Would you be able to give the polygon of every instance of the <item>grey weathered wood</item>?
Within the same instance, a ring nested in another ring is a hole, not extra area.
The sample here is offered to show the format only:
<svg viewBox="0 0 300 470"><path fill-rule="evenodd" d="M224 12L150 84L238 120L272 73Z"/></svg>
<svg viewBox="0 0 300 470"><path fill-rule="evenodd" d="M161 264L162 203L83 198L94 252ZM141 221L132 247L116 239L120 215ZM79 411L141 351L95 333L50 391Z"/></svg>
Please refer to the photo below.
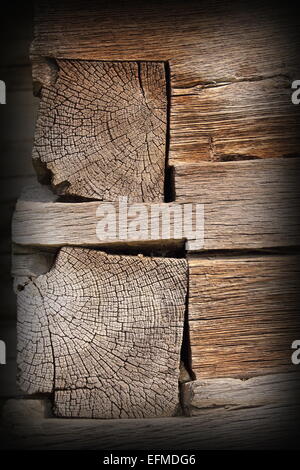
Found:
<svg viewBox="0 0 300 470"><path fill-rule="evenodd" d="M175 201L180 203L193 202L204 203L205 221L204 248L211 249L263 248L274 246L295 246L299 244L300 238L300 221L298 216L300 205L299 190L300 168L300 158L283 159L285 158L246 161L205 163L179 165L174 167L175 193Z"/></svg>
<svg viewBox="0 0 300 470"><path fill-rule="evenodd" d="M245 409L240 409L228 411L223 409L203 410L200 416L191 418L166 418L125 420L59 419L49 418L49 403L44 403L39 400L9 400L4 407L1 418L4 433L0 444L2 448L16 449L53 449L119 450L133 450L140 449L163 450L178 449L187 450L189 455L195 450L238 449L298 449L299 431L296 418L299 414L299 406L293 404L285 405L277 404Z"/></svg>
<svg viewBox="0 0 300 470"><path fill-rule="evenodd" d="M215 160L226 158L268 157L299 154L299 108L291 104L291 81L299 76L299 63L296 50L300 43L297 19L291 17L289 8L285 5L275 8L271 5L252 3L241 6L237 3L222 4L211 1L197 2L189 0L183 3L170 1L153 2L142 9L133 2L112 4L97 1L69 6L60 2L56 5L48 1L41 2L36 16L34 39L31 50L33 63L44 57L54 57L93 60L133 60L168 61L170 68L171 107L170 120L170 162L182 161Z"/></svg>
<svg viewBox="0 0 300 470"><path fill-rule="evenodd" d="M76 417L127 418L170 416L177 412L179 367L187 284L187 269L185 260L179 259L108 255L99 251L77 248L62 248L57 256L54 266L48 274L41 275L24 285L18 295L18 364L20 372L19 383L23 391L30 393L54 393L55 413L59 416Z"/></svg>
<svg viewBox="0 0 300 470"><path fill-rule="evenodd" d="M300 330L299 305L299 288L298 283L300 267L298 255L230 255L219 256L192 255L188 257L189 271L189 299L188 304L192 370L198 379L230 377L241 378L292 371L295 367L291 360L291 345Z"/></svg>
<svg viewBox="0 0 300 470"><path fill-rule="evenodd" d="M119 203L91 202L60 202L47 186L34 185L24 189L24 190L16 206L12 224L12 238L16 244L27 246L55 247L68 245L89 246L106 246L119 247L125 249L131 246L142 247L150 247L160 249L164 246L182 246L185 241L181 232L176 231L172 210L173 204L162 203L158 204L136 203L127 218L127 228L123 219L117 226L125 236L119 234L119 229L116 235L102 237L96 231L98 223L103 219L105 212L101 212L101 208L111 212L115 211L116 218L120 218ZM160 225L166 211L170 216L170 231L163 232ZM141 222L141 232L130 221L134 221L136 216ZM177 206L181 210L182 206Z"/></svg>
<svg viewBox="0 0 300 470"><path fill-rule="evenodd" d="M45 1L40 2L36 12L34 38L31 50L32 56L55 57L95 60L155 60L170 61L172 72L172 84L177 87L197 84L199 82L207 83L253 79L282 73L286 68L293 71L298 67L296 50L290 47L299 37L297 29L297 18L291 18L289 9L284 5L275 9L269 5L255 3L245 5L222 3L189 1L182 3L169 0L164 2L154 1L145 8L138 8L136 2L118 2L113 5L103 1L94 0L88 4L79 1L72 5L66 3ZM131 26L134 17L134 27Z"/></svg>
<svg viewBox="0 0 300 470"><path fill-rule="evenodd" d="M294 367L294 372L283 374L276 374L251 378L247 380L243 380L230 378L204 379L199 379L182 385L182 397L184 409L188 416L194 416L201 415L204 409L219 407L223 407L229 412L235 409L255 407L272 404L277 406L285 404L287 405L299 403L300 382L298 373L296 367Z"/></svg>
<svg viewBox="0 0 300 470"><path fill-rule="evenodd" d="M278 76L255 81L236 81L212 84L207 86L200 84L185 88L174 89L173 94L170 120L171 126L170 164L176 164L181 162L194 163L201 161L238 160L258 158L281 157L295 154L299 154L300 144L299 108L291 102L291 80L289 76Z"/></svg>
<svg viewBox="0 0 300 470"><path fill-rule="evenodd" d="M43 180L50 172L52 185L57 193L110 201L115 200L120 196L126 196L132 201L164 201L164 178L166 151L166 136L167 102L164 64L157 62L111 62L63 60L59 59L50 66L45 64L50 75L47 81L45 72L38 77L42 81L40 90L41 99L35 134L33 161Z"/></svg>
<svg viewBox="0 0 300 470"><path fill-rule="evenodd" d="M193 203L194 214L198 203L204 204L204 241L199 248L208 250L221 249L250 249L298 245L300 238L298 181L300 177L299 158L292 159L268 159L256 161L210 163L201 163L190 165L180 165L175 167L175 203L158 205L150 204L140 206L143 210L139 215L142 225L159 227L159 218L163 212L158 215L153 209L166 209L178 204L179 208L186 204ZM117 232L116 237L99 236L96 232L97 223L104 218L96 215L103 206L98 202L83 202L79 203L55 202L55 198L44 187L44 193L41 197L37 188L35 196L26 191L16 206L13 222L13 240L16 244L55 246L70 245L89 246L120 245L120 242L135 244L169 241L183 244L185 240L189 242L194 241L195 233L191 238L175 230L180 224L174 224L174 217L170 218L170 235L164 236L161 230L155 231L153 238L149 240L147 229L142 236L128 223L127 237L123 238ZM119 219L119 206L116 202L110 209ZM191 251L200 249L188 243L186 248Z"/></svg>

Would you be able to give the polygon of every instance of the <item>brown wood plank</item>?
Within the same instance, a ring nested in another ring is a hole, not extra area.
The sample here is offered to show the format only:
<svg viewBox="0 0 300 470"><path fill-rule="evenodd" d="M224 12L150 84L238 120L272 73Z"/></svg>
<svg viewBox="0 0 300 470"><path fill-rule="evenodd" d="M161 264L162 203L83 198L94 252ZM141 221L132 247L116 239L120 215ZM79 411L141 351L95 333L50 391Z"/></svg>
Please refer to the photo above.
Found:
<svg viewBox="0 0 300 470"><path fill-rule="evenodd" d="M285 372L294 369L291 359L291 344L298 336L300 330L299 307L299 255L261 255L212 257L192 255L188 257L189 271L189 321L192 369L198 379L224 377L247 378L252 376Z"/></svg>
<svg viewBox="0 0 300 470"><path fill-rule="evenodd" d="M183 3L170 1L162 2L152 2L145 8L140 8L136 2L114 3L113 7L105 2L91 2L69 6L45 1L41 3L36 15L34 39L31 52L34 65L38 64L41 57L112 60L159 60L168 62L170 69L171 110L170 117L170 164L180 161L193 162L204 160L215 160L271 157L300 154L299 108L291 103L291 83L300 73L297 47L300 43L298 19L291 17L289 9L284 5L276 7L255 2L245 3L242 7L233 1L229 4L211 1L197 2L189 1ZM39 67L34 66L34 74L39 75ZM134 17L134 29L132 23Z"/></svg>
<svg viewBox="0 0 300 470"><path fill-rule="evenodd" d="M94 250L62 247L50 272L27 282L18 293L18 349L19 383L22 390L28 393L54 393L55 414L64 417L126 418L173 416L179 407L178 380L187 284L187 268L185 259L158 258L110 255Z"/></svg>
<svg viewBox="0 0 300 470"><path fill-rule="evenodd" d="M175 201L182 203L192 202L204 204L205 221L204 248L213 249L261 248L275 246L294 246L299 244L299 183L300 175L300 159L296 158L283 159L279 158L259 160L232 162L211 162L194 164L180 165L174 167L175 190Z"/></svg>
<svg viewBox="0 0 300 470"><path fill-rule="evenodd" d="M278 77L255 81L234 82L207 86L200 85L188 88L175 89L172 97L171 118L171 129L170 164L175 164L179 161L189 163L205 160L217 161L277 157L300 154L300 109L291 102L291 81L289 77L278 76Z"/></svg>
<svg viewBox="0 0 300 470"><path fill-rule="evenodd" d="M51 73L47 81L43 75L40 105L36 128L33 161L38 170L42 169L42 180L50 171L52 184L57 193L110 201L126 195L130 201L164 201L164 177L166 153L166 137L167 101L164 64L156 62L111 62L58 60L50 69Z"/></svg>
<svg viewBox="0 0 300 470"><path fill-rule="evenodd" d="M298 18L290 16L290 10L284 6L264 5L259 2L231 3L208 1L200 2L188 0L184 3L168 0L163 2L153 1L143 8L136 1L108 3L104 1L74 2L70 5L64 2L40 1L36 14L34 40L31 51L34 56L96 60L161 60L170 62L172 74L172 85L186 87L201 83L208 83L260 78L295 70L299 66L296 46L299 35L297 28Z"/></svg>
<svg viewBox="0 0 300 470"><path fill-rule="evenodd" d="M1 448L17 449L46 449L115 450L142 449L160 450L180 449L189 451L188 455L192 454L191 450L242 449L298 449L299 430L297 421L295 417L299 416L299 406L278 404L251 408L231 410L217 409L203 410L200 416L196 416L192 418L167 418L124 420L58 419L49 418L49 403L44 403L39 400L9 400L4 407L1 418L3 425L3 437L0 443Z"/></svg>
<svg viewBox="0 0 300 470"><path fill-rule="evenodd" d="M13 221L13 241L18 244L33 246L41 245L48 246L76 245L87 246L116 246L122 243L137 244L161 242L182 243L188 241L187 249L191 251L222 249L251 249L284 246L296 246L300 241L299 212L299 185L300 169L298 157L288 159L266 159L257 161L205 163L176 166L174 171L175 183L175 203L155 205L155 204L140 205L139 222L147 230L136 233L136 226L129 223L126 238L117 232L116 237L110 237L96 232L97 225L103 218L100 214L105 207L115 213L119 221L119 203L108 207L97 201L79 203L55 202L55 197L46 187L42 187L45 194L41 195L39 187L35 189L35 195L25 193L18 203ZM199 246L191 243L196 236L192 233L176 232L176 225L170 209L176 207L183 213L183 206L191 203L194 214L197 204L204 204L204 244ZM166 210L170 212L170 235L163 233L160 229L149 239L149 225L158 228Z"/></svg>
<svg viewBox="0 0 300 470"><path fill-rule="evenodd" d="M241 409L253 407L263 406L271 404L276 405L299 403L300 384L298 372L295 367L294 372L282 374L276 374L256 377L244 380L230 378L202 379L186 383L182 385L182 398L185 411L188 416L194 416L201 415L204 409L219 407L223 407L229 412L235 409Z"/></svg>

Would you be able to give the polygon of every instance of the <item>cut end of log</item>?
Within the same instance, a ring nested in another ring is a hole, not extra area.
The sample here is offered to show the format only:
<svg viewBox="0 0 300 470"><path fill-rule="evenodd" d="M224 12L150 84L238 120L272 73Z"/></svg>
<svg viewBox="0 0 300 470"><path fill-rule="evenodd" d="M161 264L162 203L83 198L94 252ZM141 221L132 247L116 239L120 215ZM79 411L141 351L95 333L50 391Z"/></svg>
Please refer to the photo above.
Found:
<svg viewBox="0 0 300 470"><path fill-rule="evenodd" d="M38 67L38 81L42 83L40 107L37 121L33 154L34 165L42 181L50 177L52 185L57 194L111 201L117 200L121 196L127 196L130 201L163 201L166 145L167 99L164 62L111 62L72 60L57 60L57 70L47 62L43 62L43 67Z"/></svg>
<svg viewBox="0 0 300 470"><path fill-rule="evenodd" d="M48 274L41 275L26 285L18 295L18 324L18 360L20 372L19 384L27 393L54 393L54 408L56 416L73 417L120 418L137 418L176 415L179 402L178 380L187 286L187 265L185 259L153 258L141 256L117 256L89 249L64 247L60 250L54 266Z"/></svg>

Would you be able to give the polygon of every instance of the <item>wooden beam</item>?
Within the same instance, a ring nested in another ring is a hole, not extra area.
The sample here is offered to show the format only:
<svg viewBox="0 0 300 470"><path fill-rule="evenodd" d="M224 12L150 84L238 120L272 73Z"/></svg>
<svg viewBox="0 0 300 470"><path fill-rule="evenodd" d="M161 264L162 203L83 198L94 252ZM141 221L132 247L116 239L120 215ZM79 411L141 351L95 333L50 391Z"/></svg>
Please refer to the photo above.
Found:
<svg viewBox="0 0 300 470"><path fill-rule="evenodd" d="M186 383L182 385L182 398L185 411L188 416L194 416L201 415L205 409L209 409L222 407L229 412L235 409L242 409L270 405L297 404L300 390L299 372L295 371L291 373L277 374L255 377L248 380L243 380L230 378L202 379Z"/></svg>
<svg viewBox="0 0 300 470"><path fill-rule="evenodd" d="M277 157L299 154L300 142L299 109L291 102L291 79L285 75L254 81L235 81L222 84L218 83L205 86L200 84L187 88L181 88L173 90L170 124L171 128L170 164L184 163L195 163L201 161L219 161Z"/></svg>
<svg viewBox="0 0 300 470"><path fill-rule="evenodd" d="M39 172L42 181L50 174L52 185L58 194L78 196L93 199L112 201L121 196L127 196L130 201L164 201L164 178L166 151L166 134L167 102L164 63L155 62L114 62L58 60L39 65L38 69L44 71L38 78L41 82L41 99L35 134L33 162Z"/></svg>
<svg viewBox="0 0 300 470"><path fill-rule="evenodd" d="M8 400L3 408L1 419L3 426L4 434L0 444L1 448L15 449L78 450L124 450L149 449L157 451L175 449L187 450L246 449L298 449L299 443L299 427L295 416L299 415L299 405L295 404L284 405L280 404L233 410L229 412L223 408L202 410L201 416L196 416L192 418L166 418L123 420L64 419L54 419L49 413L50 404L44 400Z"/></svg>
<svg viewBox="0 0 300 470"><path fill-rule="evenodd" d="M239 249L255 249L284 246L297 246L300 240L299 207L299 189L300 167L298 158L236 162L208 163L176 166L174 172L176 197L174 203L166 204L137 204L128 212L126 232L119 229L115 237L97 230L97 226L104 218L105 211L111 212L117 221L117 227L124 226L124 218L126 211L120 211L119 203L86 202L61 202L45 187L26 190L17 205L13 220L13 240L16 244L31 246L60 246L67 245L90 246L118 246L126 244L140 246L153 246L158 243L183 244L186 240L188 251ZM192 211L191 221L197 222L197 204L204 205L204 240L201 222L203 222L202 209L199 213L199 230L184 231L174 215L178 211L184 221L184 209L187 205ZM161 230L161 220L166 221L168 216L170 220L170 232ZM144 229L137 232L137 221ZM198 236L201 242L194 243ZM151 226L153 230L150 237Z"/></svg>
<svg viewBox="0 0 300 470"><path fill-rule="evenodd" d="M176 414L179 405L178 386L180 357L187 286L187 268L185 259L158 258L110 255L94 250L64 247L58 254L53 268L47 274L38 276L25 284L18 294L18 351L19 383L22 390L28 393L54 393L55 415L65 417L126 418L169 416Z"/></svg>
<svg viewBox="0 0 300 470"><path fill-rule="evenodd" d="M174 167L175 192L175 201L181 203L191 202L204 204L205 221L204 248L209 249L239 249L264 248L274 246L295 246L299 244L300 238L300 222L299 215L300 200L299 196L300 158L274 159L228 162L211 162L186 165L179 165Z"/></svg>
<svg viewBox="0 0 300 470"><path fill-rule="evenodd" d="M189 269L189 300L188 304L192 370L197 378L248 378L253 376L291 371L295 367L291 360L291 344L296 339L300 324L298 309L299 305L299 289L297 281L299 277L299 255L252 255L236 256L230 255L221 257L213 256L190 255L188 259Z"/></svg>
<svg viewBox="0 0 300 470"><path fill-rule="evenodd" d="M298 17L291 18L290 9L285 6L266 5L258 2L240 4L210 1L197 2L193 0L188 0L184 3L167 0L163 2L156 0L152 1L143 9L138 1L121 2L117 1L112 5L103 0L95 0L90 2L77 1L72 3L47 1L40 2L36 12L34 38L31 50L33 56L96 60L123 60L170 61L172 73L172 85L176 87L185 87L201 83L225 82L235 80L260 78L295 70L299 64L296 45L300 35L297 29Z"/></svg>

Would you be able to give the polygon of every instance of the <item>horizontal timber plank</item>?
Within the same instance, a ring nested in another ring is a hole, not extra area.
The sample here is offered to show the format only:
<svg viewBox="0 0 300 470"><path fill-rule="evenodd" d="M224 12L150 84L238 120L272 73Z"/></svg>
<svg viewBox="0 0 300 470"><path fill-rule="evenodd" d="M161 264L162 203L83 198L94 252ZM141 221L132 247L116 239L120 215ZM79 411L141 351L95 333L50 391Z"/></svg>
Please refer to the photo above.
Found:
<svg viewBox="0 0 300 470"><path fill-rule="evenodd" d="M123 420L63 419L54 419L49 416L49 403L44 403L39 400L8 400L3 408L1 420L4 434L0 444L1 448L40 449L58 449L114 450L143 449L163 450L178 449L182 450L227 449L298 449L299 429L295 417L299 415L300 408L296 405L282 405L278 404L246 409L228 411L223 409L203 410L201 416L190 418L166 418L127 420Z"/></svg>
<svg viewBox="0 0 300 470"><path fill-rule="evenodd" d="M291 78L279 76L274 78L255 81L236 82L212 85L205 88L201 85L190 88L174 90L172 101L170 123L171 142L170 147L170 165L179 162L194 163L198 161L238 160L250 158L270 158L298 154L300 150L300 109L291 102Z"/></svg>
<svg viewBox="0 0 300 470"><path fill-rule="evenodd" d="M299 192L300 164L300 158L279 158L277 159L253 160L233 162L210 162L194 164L178 165L174 166L175 194L175 202L184 203L191 202L204 204L205 231L204 236L204 248L209 249L259 248L264 247L298 245L300 240L299 210L300 204Z"/></svg>
<svg viewBox="0 0 300 470"><path fill-rule="evenodd" d="M132 206L128 203L128 208L132 207L131 214L128 215L128 222L133 221L138 211L141 226L146 228L139 233L135 224L128 224L126 229L126 220L121 219L119 211L120 207L117 202L103 202L99 201L85 202L60 202L47 186L32 185L24 189L23 193L17 203L12 225L12 238L14 243L27 246L57 247L67 245L90 246L107 246L116 247L121 246L125 249L127 245L129 246L145 247L149 245L157 248L161 245L180 247L184 241L182 234L177 234L175 229L174 218L170 215L170 232L163 232L160 225L161 215L170 210L175 205L164 203L136 203ZM104 210L114 211L121 227L121 232L126 233L126 237L112 235L101 238L101 234L96 232L97 225L103 218ZM150 228L154 227L151 240L149 238Z"/></svg>
<svg viewBox="0 0 300 470"><path fill-rule="evenodd" d="M297 28L297 18L291 18L289 9L284 6L278 7L264 5L260 2L236 3L207 1L199 2L189 0L183 3L170 0L163 2L156 0L141 8L138 2L134 1L109 3L95 0L88 3L80 1L74 2L70 5L65 2L44 1L39 3L35 19L34 39L31 50L31 56L93 60L132 60L169 61L171 68L171 82L174 87L185 87L194 85L200 82L206 83L266 77L297 69L298 59L296 46L299 35Z"/></svg>
<svg viewBox="0 0 300 470"><path fill-rule="evenodd" d="M294 372L282 374L278 374L255 377L248 380L244 380L229 378L206 379L201 379L189 382L182 385L182 398L184 409L188 416L194 416L201 415L204 409L218 407L223 407L230 412L230 410L262 406L270 404L277 405L299 403L300 381L299 374L295 367Z"/></svg>
<svg viewBox="0 0 300 470"><path fill-rule="evenodd" d="M190 203L204 205L204 243L199 246L188 243L187 247L189 251L224 249L254 249L298 245L300 240L299 207L299 189L300 167L298 158L284 159L280 158L255 161L233 162L213 162L174 166L175 186L175 202L168 204L148 204L135 206L142 208L138 218L146 228L160 226L156 210L167 211L173 207L181 208ZM136 232L136 226L128 224L127 238L106 236L96 233L97 223L104 218L97 215L107 206L101 202L58 202L55 196L45 186L40 189L26 191L17 204L13 220L13 241L19 245L46 246L77 245L82 246L114 246L128 241L136 244L161 242L167 240L181 242L194 240L196 233L186 234L175 230L174 217L170 217L170 234L157 230L151 240L147 239L147 231L142 235ZM119 203L109 206L119 219Z"/></svg>
<svg viewBox="0 0 300 470"><path fill-rule="evenodd" d="M188 259L189 269L189 299L188 304L191 353L191 366L196 378L247 378L259 375L289 372L295 368L291 360L292 351L291 346L293 341L298 338L300 330L299 305L299 282L300 264L298 255L252 255L234 256L229 254L225 256L190 255Z"/></svg>

